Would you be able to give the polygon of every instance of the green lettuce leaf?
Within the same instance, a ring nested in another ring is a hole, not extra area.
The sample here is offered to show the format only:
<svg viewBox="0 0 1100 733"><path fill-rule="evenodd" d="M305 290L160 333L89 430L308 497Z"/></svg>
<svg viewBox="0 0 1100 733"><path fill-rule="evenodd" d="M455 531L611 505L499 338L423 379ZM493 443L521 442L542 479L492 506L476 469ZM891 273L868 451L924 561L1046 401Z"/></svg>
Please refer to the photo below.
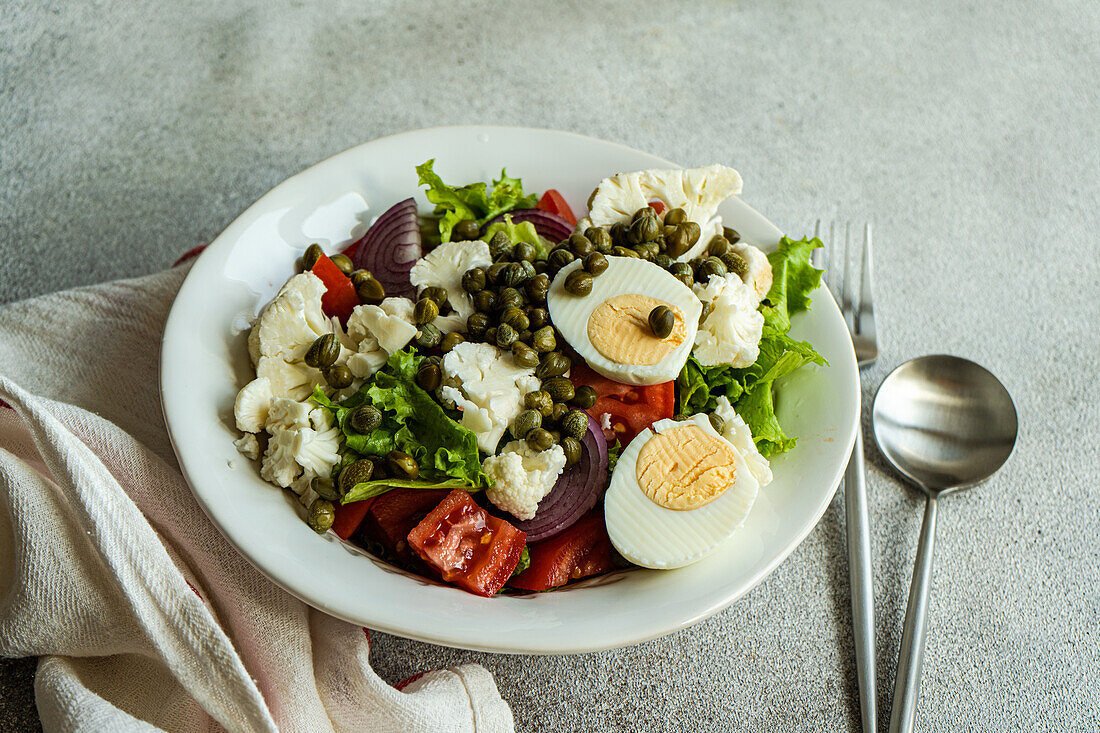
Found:
<svg viewBox="0 0 1100 733"><path fill-rule="evenodd" d="M346 504L379 496L397 488L432 490L447 489L459 489L472 490L464 479L452 478L445 478L432 481L419 479L411 480L394 479L379 479L355 484L342 499L341 503Z"/></svg>
<svg viewBox="0 0 1100 733"><path fill-rule="evenodd" d="M460 480L462 487L477 489L489 485L489 478L482 470L475 434L449 417L438 403L413 380L422 357L410 351L401 351L392 355L386 365L354 395L340 403L334 403L317 387L312 400L333 413L344 436L346 449L360 455L383 455L392 450L403 451L415 459L425 481L441 482L450 479ZM382 412L382 424L368 435L357 433L347 422L354 407L371 404Z"/></svg>
<svg viewBox="0 0 1100 733"><path fill-rule="evenodd" d="M520 559L512 575L513 576L517 575L530 567L531 561L528 547L526 544L522 550Z"/></svg>
<svg viewBox="0 0 1100 733"><path fill-rule="evenodd" d="M532 222L513 223L511 216L505 215L503 221L494 223L489 226L481 238L484 242L489 242L493 235L500 231L504 232L512 243L527 242L534 245L538 259L544 259L548 256L551 244L539 235Z"/></svg>
<svg viewBox="0 0 1100 733"><path fill-rule="evenodd" d="M458 187L447 186L433 170L434 158L416 167L419 185L427 186L426 197L436 208L436 214L440 216L438 225L442 243L449 241L454 224L466 219L473 219L480 225L505 212L520 208L533 208L537 202L537 195L524 195L521 179L510 178L502 168L500 179L494 180L491 192L485 182L477 182Z"/></svg>
<svg viewBox="0 0 1100 733"><path fill-rule="evenodd" d="M783 236L776 250L767 256L773 272L773 284L761 303L760 311L765 317L765 329L781 333L789 332L791 316L809 309L811 300L810 293L820 285L823 271L813 267L809 260L812 250L823 246L819 238L795 240Z"/></svg>

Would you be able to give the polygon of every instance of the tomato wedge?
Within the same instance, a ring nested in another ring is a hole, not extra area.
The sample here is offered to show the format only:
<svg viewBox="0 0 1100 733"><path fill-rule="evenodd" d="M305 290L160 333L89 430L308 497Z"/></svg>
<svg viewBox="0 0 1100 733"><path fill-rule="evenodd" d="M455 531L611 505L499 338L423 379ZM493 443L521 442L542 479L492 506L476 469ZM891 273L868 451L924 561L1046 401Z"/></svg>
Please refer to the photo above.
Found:
<svg viewBox="0 0 1100 733"><path fill-rule="evenodd" d="M538 202L536 208L561 216L574 226L577 222L576 218L568 204L556 189L549 189L543 195Z"/></svg>
<svg viewBox="0 0 1100 733"><path fill-rule="evenodd" d="M658 215L662 215L667 208L663 201L657 200L648 202L648 205L654 209Z"/></svg>
<svg viewBox="0 0 1100 733"><path fill-rule="evenodd" d="M311 272L319 278L326 287L326 292L322 297L322 307L326 315L339 317L342 321L346 321L355 307L361 303L355 288L349 278L333 263L329 257L322 255L312 267Z"/></svg>
<svg viewBox="0 0 1100 733"><path fill-rule="evenodd" d="M375 542L381 545L394 555L407 560L417 559L407 545L407 537L410 531L448 495L447 490L393 489L379 497L346 505L342 508L350 508L362 503L368 505L358 532L353 537L361 543Z"/></svg>
<svg viewBox="0 0 1100 733"><path fill-rule="evenodd" d="M335 516L332 529L341 539L348 540L358 529L375 499L368 499L344 505L337 503L335 510Z"/></svg>
<svg viewBox="0 0 1100 733"><path fill-rule="evenodd" d="M473 501L466 491L454 490L414 528L408 533L408 543L423 560L439 572L444 579L474 594L490 597L500 590L516 568L526 542L526 535L504 520L491 515Z"/></svg>
<svg viewBox="0 0 1100 733"><path fill-rule="evenodd" d="M530 590L542 591L562 585L572 580L599 574L612 570L615 566L612 558L611 543L606 530L602 509L596 508L584 516L563 533L551 539L529 545L530 567L509 580L508 586Z"/></svg>
<svg viewBox="0 0 1100 733"><path fill-rule="evenodd" d="M604 436L610 441L618 439L624 447L641 431L658 420L672 417L675 407L675 387L672 381L655 385L641 386L623 384L603 377L586 365L579 364L572 367L570 378L576 386L590 385L597 393L597 402L586 411L597 419L606 412L611 416L611 434Z"/></svg>

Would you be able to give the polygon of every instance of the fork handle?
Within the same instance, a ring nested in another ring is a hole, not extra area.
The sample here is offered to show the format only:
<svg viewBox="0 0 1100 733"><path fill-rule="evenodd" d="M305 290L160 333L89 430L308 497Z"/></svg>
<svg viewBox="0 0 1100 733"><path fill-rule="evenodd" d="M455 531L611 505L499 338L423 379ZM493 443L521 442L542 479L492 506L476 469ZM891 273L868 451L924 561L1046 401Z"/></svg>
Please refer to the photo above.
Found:
<svg viewBox="0 0 1100 733"><path fill-rule="evenodd" d="M876 729L875 658L875 640L869 521L866 494L864 467L863 434L860 426L845 476L845 507L847 531L847 542L857 676L863 733L874 733Z"/></svg>

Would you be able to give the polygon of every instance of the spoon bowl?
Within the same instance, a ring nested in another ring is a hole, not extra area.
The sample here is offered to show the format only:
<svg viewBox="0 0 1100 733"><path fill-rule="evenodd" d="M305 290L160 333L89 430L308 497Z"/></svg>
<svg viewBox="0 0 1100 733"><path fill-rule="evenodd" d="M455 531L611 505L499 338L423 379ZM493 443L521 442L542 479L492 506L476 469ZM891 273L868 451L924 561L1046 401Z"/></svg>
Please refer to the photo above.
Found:
<svg viewBox="0 0 1100 733"><path fill-rule="evenodd" d="M911 360L896 368L880 386L873 404L872 417L875 438L881 452L896 470L927 493L939 494L973 486L987 479L1001 467L1013 450L1018 430L1017 415L1011 396L999 380L986 369L969 360L949 355L932 355Z"/></svg>
<svg viewBox="0 0 1100 733"><path fill-rule="evenodd" d="M899 366L886 378L876 394L872 410L873 431L880 451L896 470L925 493L926 503L899 653L890 723L890 733L907 733L913 729L924 649L928 599L932 572L938 496L979 484L998 470L1010 456L1018 433L1017 413L1009 393L994 375L974 362L954 356L935 355L916 358Z"/></svg>

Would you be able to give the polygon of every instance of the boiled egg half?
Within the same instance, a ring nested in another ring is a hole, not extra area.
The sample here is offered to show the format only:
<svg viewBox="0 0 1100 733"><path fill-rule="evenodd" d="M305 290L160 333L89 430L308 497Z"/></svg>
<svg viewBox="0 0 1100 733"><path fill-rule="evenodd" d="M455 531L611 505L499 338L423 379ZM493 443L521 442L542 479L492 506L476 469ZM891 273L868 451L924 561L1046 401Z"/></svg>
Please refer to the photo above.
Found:
<svg viewBox="0 0 1100 733"><path fill-rule="evenodd" d="M578 260L561 269L553 281L547 297L548 310L552 321L564 338L593 369L608 379L634 385L658 384L675 379L685 364L695 340L702 305L691 289L658 265L639 258L608 256L608 268L593 280L591 292L583 297L566 292L564 284L570 274L583 265ZM674 326L668 336L659 339L649 326L648 318L651 311L658 306L668 306L674 315Z"/></svg>
<svg viewBox="0 0 1100 733"><path fill-rule="evenodd" d="M754 502L760 487L737 448L714 430L707 415L697 414L685 420L661 420L639 433L623 451L613 473L604 503L606 527L613 545L630 562L647 568L666 569L681 567L696 562L714 551L743 524Z"/></svg>

